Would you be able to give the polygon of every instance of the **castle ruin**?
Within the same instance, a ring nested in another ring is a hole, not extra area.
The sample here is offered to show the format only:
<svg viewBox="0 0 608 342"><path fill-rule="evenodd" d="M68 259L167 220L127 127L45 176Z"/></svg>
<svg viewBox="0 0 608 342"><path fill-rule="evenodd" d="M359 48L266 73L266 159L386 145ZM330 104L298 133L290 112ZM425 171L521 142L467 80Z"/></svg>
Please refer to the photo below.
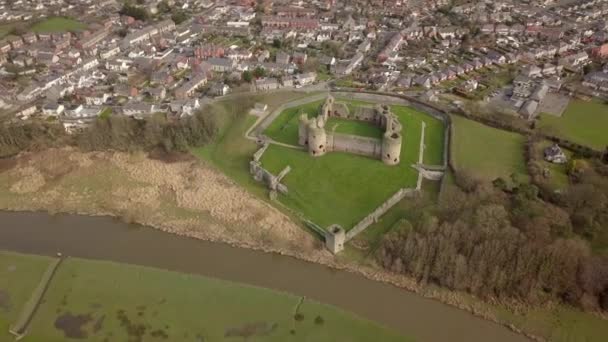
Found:
<svg viewBox="0 0 608 342"><path fill-rule="evenodd" d="M337 151L358 154L382 160L387 165L399 165L402 142L402 126L398 119L390 110L388 106L378 105L371 107L357 107L351 114L347 105L342 103L336 103L332 96L328 96L321 109L319 115L310 119L305 112L300 115L299 128L299 145L306 147L312 157L319 157L330 151ZM372 123L384 130L383 139L378 139L338 133L327 131L325 125L330 117L357 120Z"/></svg>

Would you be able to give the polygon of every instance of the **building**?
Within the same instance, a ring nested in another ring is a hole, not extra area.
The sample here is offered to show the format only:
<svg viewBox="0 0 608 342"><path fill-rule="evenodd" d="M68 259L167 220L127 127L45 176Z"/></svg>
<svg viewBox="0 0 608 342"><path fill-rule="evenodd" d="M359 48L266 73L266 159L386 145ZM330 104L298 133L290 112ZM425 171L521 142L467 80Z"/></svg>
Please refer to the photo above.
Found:
<svg viewBox="0 0 608 342"><path fill-rule="evenodd" d="M207 84L207 77L203 74L194 77L189 81L185 83L175 90L175 97L178 99L185 99L192 96L196 91L198 89L203 86Z"/></svg>
<svg viewBox="0 0 608 342"><path fill-rule="evenodd" d="M220 82L217 82L212 85L210 89L210 94L216 96L223 96L227 94L228 94L230 87L224 83Z"/></svg>
<svg viewBox="0 0 608 342"><path fill-rule="evenodd" d="M308 73L304 73L296 75L295 78L296 85L303 86L311 84L316 80L316 76L317 76L315 72L306 72Z"/></svg>
<svg viewBox="0 0 608 342"><path fill-rule="evenodd" d="M265 91L279 89L280 85L277 79L275 78L261 78L254 81L254 90L259 91Z"/></svg>
<svg viewBox="0 0 608 342"><path fill-rule="evenodd" d="M567 162L567 157L561 148L556 144L553 145L548 147L544 150L544 159L549 162L557 164L563 164Z"/></svg>

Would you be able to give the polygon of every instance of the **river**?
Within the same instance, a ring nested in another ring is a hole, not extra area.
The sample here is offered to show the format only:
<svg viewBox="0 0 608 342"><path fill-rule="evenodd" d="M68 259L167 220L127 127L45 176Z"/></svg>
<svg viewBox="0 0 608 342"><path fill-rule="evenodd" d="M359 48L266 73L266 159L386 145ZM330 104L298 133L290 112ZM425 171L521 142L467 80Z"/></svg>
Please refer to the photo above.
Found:
<svg viewBox="0 0 608 342"><path fill-rule="evenodd" d="M106 260L155 267L175 271L200 274L206 276L284 291L336 306L394 329L419 341L439 342L480 341L506 342L525 341L529 340L499 325L474 316L464 311L389 285L369 280L361 276L284 256L233 247L224 244L207 242L165 233L151 228L127 224L112 218L69 215L50 216L44 213L16 212L0 212L0 249L32 254L53 255L58 252L75 257Z"/></svg>

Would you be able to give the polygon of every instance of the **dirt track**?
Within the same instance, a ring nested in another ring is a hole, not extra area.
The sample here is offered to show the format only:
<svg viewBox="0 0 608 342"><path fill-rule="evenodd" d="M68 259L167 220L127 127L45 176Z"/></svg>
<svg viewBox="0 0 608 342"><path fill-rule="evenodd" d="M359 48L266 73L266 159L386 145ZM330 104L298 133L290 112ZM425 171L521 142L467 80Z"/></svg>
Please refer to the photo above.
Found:
<svg viewBox="0 0 608 342"><path fill-rule="evenodd" d="M25 153L18 156L12 166L0 172L0 208L12 210L46 210L86 214L119 216L128 221L149 225L179 234L210 240L218 240L245 246L274 250L290 250L317 258L329 257L317 241L277 210L242 189L225 176L199 160L190 160L168 163L148 158L144 153L134 154L105 152L85 153L65 148L48 150L40 153Z"/></svg>

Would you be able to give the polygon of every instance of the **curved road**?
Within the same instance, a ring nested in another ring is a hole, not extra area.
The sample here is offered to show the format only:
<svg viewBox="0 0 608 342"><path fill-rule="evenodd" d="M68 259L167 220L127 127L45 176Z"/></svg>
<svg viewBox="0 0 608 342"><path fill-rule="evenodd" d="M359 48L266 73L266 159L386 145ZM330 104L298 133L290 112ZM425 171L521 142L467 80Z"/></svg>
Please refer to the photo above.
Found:
<svg viewBox="0 0 608 342"><path fill-rule="evenodd" d="M389 285L369 280L357 275L298 260L288 257L232 247L224 244L205 242L169 234L153 229L135 225L129 225L107 217L92 217L68 215L50 216L44 213L0 212L0 249L26 253L50 255L60 252L70 256L92 259L100 259L148 266L182 272L192 273L289 292L334 305L385 325L415 338L419 341L441 342L446 341L457 342L464 341L522 342L528 340L504 327L473 316L466 312L417 295Z"/></svg>

